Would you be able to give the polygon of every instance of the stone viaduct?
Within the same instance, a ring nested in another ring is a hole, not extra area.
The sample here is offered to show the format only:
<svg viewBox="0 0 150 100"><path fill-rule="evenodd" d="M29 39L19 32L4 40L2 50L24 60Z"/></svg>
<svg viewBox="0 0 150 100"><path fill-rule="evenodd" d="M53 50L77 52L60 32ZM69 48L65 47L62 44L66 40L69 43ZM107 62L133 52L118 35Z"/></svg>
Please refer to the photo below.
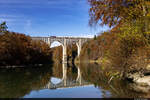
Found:
<svg viewBox="0 0 150 100"><path fill-rule="evenodd" d="M33 40L41 40L45 42L46 42L50 47L52 43L56 41L57 41L62 45L63 49L63 60L62 58L63 63L67 63L67 45L74 44L78 45L77 46L78 52L78 57L79 57L82 46L84 43L91 39L91 38L76 37L60 37L52 36L50 37L32 37Z"/></svg>

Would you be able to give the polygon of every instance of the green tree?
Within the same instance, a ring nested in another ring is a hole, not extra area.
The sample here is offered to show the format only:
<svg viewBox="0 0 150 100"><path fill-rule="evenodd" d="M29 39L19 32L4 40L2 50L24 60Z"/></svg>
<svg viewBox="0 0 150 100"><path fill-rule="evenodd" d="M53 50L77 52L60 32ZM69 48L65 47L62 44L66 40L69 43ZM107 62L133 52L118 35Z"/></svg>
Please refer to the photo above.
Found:
<svg viewBox="0 0 150 100"><path fill-rule="evenodd" d="M96 34L95 36L94 34L94 40L98 39L97 38Z"/></svg>
<svg viewBox="0 0 150 100"><path fill-rule="evenodd" d="M2 22L0 25L0 34L2 34L7 31L7 27L8 28L6 24L6 22Z"/></svg>

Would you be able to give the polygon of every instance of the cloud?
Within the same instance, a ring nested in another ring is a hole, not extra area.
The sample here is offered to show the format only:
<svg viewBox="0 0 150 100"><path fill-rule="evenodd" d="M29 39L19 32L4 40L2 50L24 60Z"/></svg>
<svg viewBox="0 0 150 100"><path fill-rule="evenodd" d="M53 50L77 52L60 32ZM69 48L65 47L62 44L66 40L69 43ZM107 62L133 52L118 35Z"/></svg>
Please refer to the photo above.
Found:
<svg viewBox="0 0 150 100"><path fill-rule="evenodd" d="M84 3L83 1L85 0L78 0L78 3L77 0L0 0L0 5L1 5L0 7L13 8L32 8L30 7L34 8L32 7L46 8L44 7L49 8L62 8L71 7L72 5L77 6Z"/></svg>
<svg viewBox="0 0 150 100"><path fill-rule="evenodd" d="M42 27L47 27L47 25L52 25L55 27L58 25L56 24L60 24L64 23L66 25L62 27L68 26L66 24L72 25L71 21L72 22L75 22L84 23L86 19L86 14L85 12L87 9L85 4L86 0L0 0L0 9L5 9L0 11L0 21L6 21L8 25L9 28L10 26L12 30L14 30L27 33L28 32L32 33L33 31L36 33L41 32L38 30L51 31L50 29L44 30L45 28ZM33 30L33 26L34 28L36 30ZM41 24L42 24L42 26L38 25ZM55 20L57 18L59 20ZM79 18L77 17L82 16ZM55 21L54 23L54 19ZM32 25L32 29L31 27ZM52 30L54 30L53 28Z"/></svg>
<svg viewBox="0 0 150 100"><path fill-rule="evenodd" d="M0 8L23 8L36 7L43 7L40 5L44 4L43 0L0 0L0 6L1 4Z"/></svg>
<svg viewBox="0 0 150 100"><path fill-rule="evenodd" d="M18 16L5 14L0 14L0 17L18 17Z"/></svg>
<svg viewBox="0 0 150 100"><path fill-rule="evenodd" d="M0 22L6 21L8 27L10 31L17 31L13 29L17 29L16 28L21 30L25 32L25 33L30 32L28 31L32 28L30 28L32 24L32 21L30 19L23 15L15 14L17 15L13 14L15 15L7 14L0 14Z"/></svg>
<svg viewBox="0 0 150 100"><path fill-rule="evenodd" d="M9 24L13 24L12 23L16 24L22 22L20 23L24 23L26 19L25 17L20 15L16 15L4 14L0 14L0 21L5 21Z"/></svg>
<svg viewBox="0 0 150 100"><path fill-rule="evenodd" d="M4 22L4 20L7 24L11 24L11 26L14 22L15 24L17 20L12 18L5 17L1 17L0 15L0 22Z"/></svg>
<svg viewBox="0 0 150 100"><path fill-rule="evenodd" d="M36 1L42 1L40 0L0 0L0 4L37 4L40 3Z"/></svg>
<svg viewBox="0 0 150 100"><path fill-rule="evenodd" d="M0 18L0 22L5 22L3 21L8 22L10 23L14 21L12 19L4 18Z"/></svg>

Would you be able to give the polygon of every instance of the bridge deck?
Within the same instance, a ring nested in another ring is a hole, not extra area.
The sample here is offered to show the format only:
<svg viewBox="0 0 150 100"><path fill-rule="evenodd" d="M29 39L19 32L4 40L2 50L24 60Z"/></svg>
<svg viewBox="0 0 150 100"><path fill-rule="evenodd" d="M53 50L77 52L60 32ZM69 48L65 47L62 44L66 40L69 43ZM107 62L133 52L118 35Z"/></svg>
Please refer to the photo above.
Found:
<svg viewBox="0 0 150 100"><path fill-rule="evenodd" d="M37 36L35 37L31 37L34 38L58 38L63 39L61 38L65 39L63 38L68 39L91 39L93 38L85 37L43 37Z"/></svg>

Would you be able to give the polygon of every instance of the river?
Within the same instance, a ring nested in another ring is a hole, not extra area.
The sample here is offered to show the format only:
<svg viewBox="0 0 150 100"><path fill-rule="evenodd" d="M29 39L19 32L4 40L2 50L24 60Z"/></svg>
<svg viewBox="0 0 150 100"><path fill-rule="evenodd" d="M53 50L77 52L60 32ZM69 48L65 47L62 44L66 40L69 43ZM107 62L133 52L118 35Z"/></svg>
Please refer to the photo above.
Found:
<svg viewBox="0 0 150 100"><path fill-rule="evenodd" d="M0 72L0 98L129 98L150 97L149 93L141 93L134 90L133 85L131 85L125 81L121 80L120 79L116 74L118 71L109 68L105 68L97 64L85 64L73 66L68 64L56 64L52 65L46 65L41 67L19 68L1 69ZM111 77L111 75L115 75L117 76L110 81Z"/></svg>

